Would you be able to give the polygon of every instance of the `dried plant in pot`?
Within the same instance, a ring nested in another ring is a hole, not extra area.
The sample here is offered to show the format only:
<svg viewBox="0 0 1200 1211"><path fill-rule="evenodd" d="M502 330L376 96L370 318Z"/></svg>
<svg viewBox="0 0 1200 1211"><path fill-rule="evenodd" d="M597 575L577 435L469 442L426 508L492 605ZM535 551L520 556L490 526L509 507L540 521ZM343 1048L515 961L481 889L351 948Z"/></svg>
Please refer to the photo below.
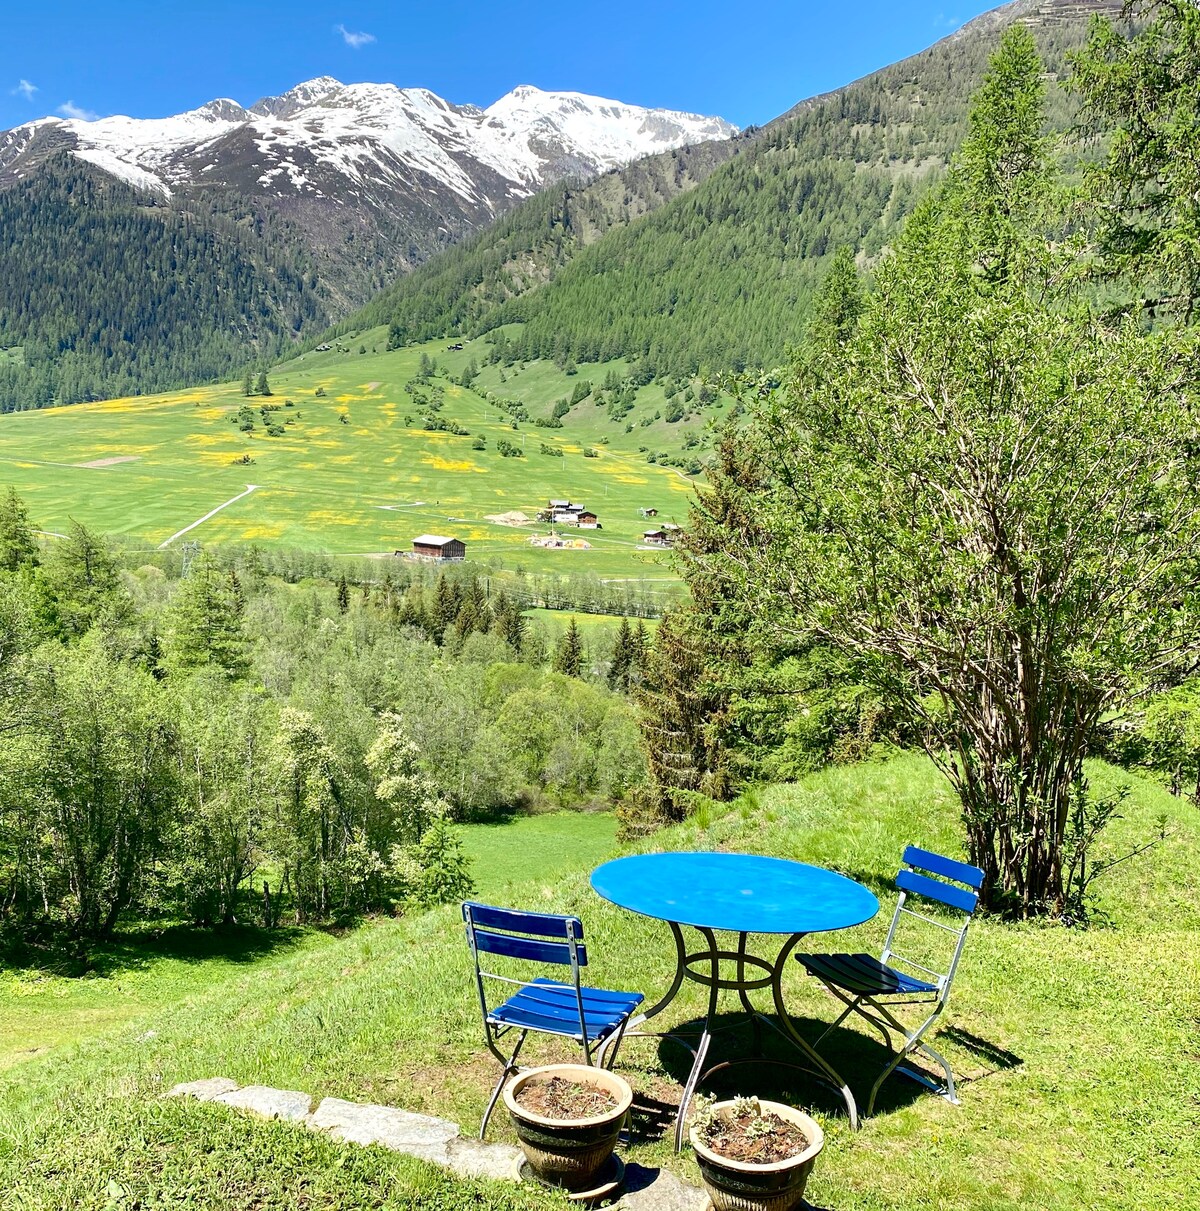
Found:
<svg viewBox="0 0 1200 1211"><path fill-rule="evenodd" d="M825 1143L821 1127L809 1116L785 1104L742 1097L716 1103L700 1098L690 1124L690 1138L714 1211L793 1211L801 1206L809 1175Z"/></svg>
<svg viewBox="0 0 1200 1211"><path fill-rule="evenodd" d="M593 1188L612 1155L624 1120L632 1104L633 1090L623 1078L607 1070L579 1064L561 1064L525 1070L513 1078L504 1089L504 1101L528 1164L538 1180L573 1192Z"/></svg>

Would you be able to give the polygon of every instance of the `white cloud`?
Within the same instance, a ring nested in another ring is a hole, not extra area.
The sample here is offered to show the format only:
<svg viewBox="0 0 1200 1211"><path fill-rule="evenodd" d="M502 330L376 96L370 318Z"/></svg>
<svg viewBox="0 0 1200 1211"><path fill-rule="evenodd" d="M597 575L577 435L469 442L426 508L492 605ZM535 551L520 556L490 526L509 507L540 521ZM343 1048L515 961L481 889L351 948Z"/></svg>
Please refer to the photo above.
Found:
<svg viewBox="0 0 1200 1211"><path fill-rule="evenodd" d="M71 99L59 106L57 112L61 115L68 118L89 121L97 120L98 114L83 107L76 105Z"/></svg>
<svg viewBox="0 0 1200 1211"><path fill-rule="evenodd" d="M335 32L340 33L345 43L353 49L358 49L377 40L373 34L348 30L343 23L334 26Z"/></svg>
<svg viewBox="0 0 1200 1211"><path fill-rule="evenodd" d="M10 90L10 95L21 95L27 100L33 100L33 94L38 91L38 87L22 77L17 86Z"/></svg>

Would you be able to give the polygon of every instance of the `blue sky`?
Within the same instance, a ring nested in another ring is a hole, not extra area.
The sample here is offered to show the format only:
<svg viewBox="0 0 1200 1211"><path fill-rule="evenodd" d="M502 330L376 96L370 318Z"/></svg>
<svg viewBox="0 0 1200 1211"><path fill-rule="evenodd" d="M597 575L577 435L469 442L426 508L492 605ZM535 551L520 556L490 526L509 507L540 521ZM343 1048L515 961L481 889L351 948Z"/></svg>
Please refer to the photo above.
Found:
<svg viewBox="0 0 1200 1211"><path fill-rule="evenodd" d="M592 93L634 103L719 114L741 126L767 121L802 98L838 86L925 47L992 5L983 0L863 0L841 5L814 0L691 0L687 3L611 0L583 4L464 0L325 3L321 0L241 0L38 0L8 7L0 35L0 130L45 114L159 116L184 110L224 95L246 104L318 75L428 87L453 102L486 105L519 84Z"/></svg>

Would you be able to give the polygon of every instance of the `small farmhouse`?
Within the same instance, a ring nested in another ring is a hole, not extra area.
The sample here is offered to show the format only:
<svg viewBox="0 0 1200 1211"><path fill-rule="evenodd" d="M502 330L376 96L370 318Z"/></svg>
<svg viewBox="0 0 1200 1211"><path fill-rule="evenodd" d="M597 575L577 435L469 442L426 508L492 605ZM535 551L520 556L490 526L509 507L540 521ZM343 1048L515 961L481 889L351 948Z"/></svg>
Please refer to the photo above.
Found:
<svg viewBox="0 0 1200 1211"><path fill-rule="evenodd" d="M601 528L596 514L587 510L581 510L576 516L576 523L579 528L596 529Z"/></svg>
<svg viewBox="0 0 1200 1211"><path fill-rule="evenodd" d="M428 534L413 538L413 557L443 561L461 561L465 559L465 543L455 538Z"/></svg>
<svg viewBox="0 0 1200 1211"><path fill-rule="evenodd" d="M668 535L665 531L661 529L645 531L643 535L643 544L653 546L665 546L669 545Z"/></svg>

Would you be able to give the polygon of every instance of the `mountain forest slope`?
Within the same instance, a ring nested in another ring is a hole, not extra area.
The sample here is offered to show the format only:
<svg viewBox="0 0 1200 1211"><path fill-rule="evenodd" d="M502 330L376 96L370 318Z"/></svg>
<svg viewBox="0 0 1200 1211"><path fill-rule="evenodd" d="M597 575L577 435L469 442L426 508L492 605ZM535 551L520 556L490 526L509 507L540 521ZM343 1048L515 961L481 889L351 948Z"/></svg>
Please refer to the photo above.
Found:
<svg viewBox="0 0 1200 1211"><path fill-rule="evenodd" d="M450 104L428 91L383 84L346 85L324 76L246 109L227 98L169 118L40 119L0 134L0 240L7 264L0 276L0 410L154 390L232 375L247 363L269 364L288 343L326 326L428 257L550 184L575 176L586 178L663 149L734 133L724 120L521 86L486 110Z"/></svg>
<svg viewBox="0 0 1200 1211"><path fill-rule="evenodd" d="M402 280L350 323L390 323L393 345L460 330L472 335L518 321L524 323L511 356L588 362L619 357L643 359L650 374L692 375L701 370L736 370L775 363L803 331L806 304L823 273L826 255L849 243L867 263L886 246L913 205L939 176L965 131L967 101L1005 24L1020 19L1033 28L1050 75L1049 113L1056 128L1070 126L1072 107L1062 86L1066 51L1082 43L1091 14L1116 8L1110 0L1020 0L972 22L928 50L839 90L801 105L760 132L749 132L723 149L722 164L677 151L636 166L642 178L680 176L681 186L658 206L638 205L642 196L621 178L603 178L579 193L560 189L527 203L494 227Z"/></svg>

